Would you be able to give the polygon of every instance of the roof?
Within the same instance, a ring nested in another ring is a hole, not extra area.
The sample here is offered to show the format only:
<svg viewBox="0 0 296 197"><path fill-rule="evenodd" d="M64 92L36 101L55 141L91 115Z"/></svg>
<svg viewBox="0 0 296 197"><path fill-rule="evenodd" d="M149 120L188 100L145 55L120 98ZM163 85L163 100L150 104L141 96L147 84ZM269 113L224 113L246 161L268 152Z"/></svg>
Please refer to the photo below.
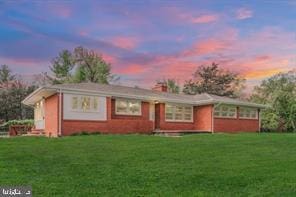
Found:
<svg viewBox="0 0 296 197"><path fill-rule="evenodd" d="M69 83L67 84L61 84L49 86L42 87L38 89L28 96L23 102L24 104L28 105L32 105L36 102L44 97L47 97L55 93L60 92L69 92L67 93L76 92L82 92L107 96L120 97L124 98L139 99L148 101L167 102L181 103L185 104L200 105L222 103L240 105L256 107L261 108L265 108L266 106L258 104L243 101L236 99L231 99L231 98L212 95L206 93L194 95L177 94L145 89L136 87L130 87L118 85L111 85L92 83Z"/></svg>

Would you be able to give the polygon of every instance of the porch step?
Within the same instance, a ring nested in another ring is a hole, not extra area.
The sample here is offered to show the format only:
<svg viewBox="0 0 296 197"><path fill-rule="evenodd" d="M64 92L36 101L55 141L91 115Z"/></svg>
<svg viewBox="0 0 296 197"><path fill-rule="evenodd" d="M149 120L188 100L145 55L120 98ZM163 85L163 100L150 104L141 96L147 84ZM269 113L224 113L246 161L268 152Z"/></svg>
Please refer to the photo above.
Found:
<svg viewBox="0 0 296 197"><path fill-rule="evenodd" d="M27 136L44 136L45 134L44 130L42 129L32 129L31 131L24 135Z"/></svg>

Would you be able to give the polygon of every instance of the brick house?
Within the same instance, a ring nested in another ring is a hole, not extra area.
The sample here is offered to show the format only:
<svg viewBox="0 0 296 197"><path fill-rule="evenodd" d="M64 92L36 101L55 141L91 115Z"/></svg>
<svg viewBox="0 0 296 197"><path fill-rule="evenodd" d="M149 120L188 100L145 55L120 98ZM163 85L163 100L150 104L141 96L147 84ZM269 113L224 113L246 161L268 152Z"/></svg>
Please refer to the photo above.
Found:
<svg viewBox="0 0 296 197"><path fill-rule="evenodd" d="M152 90L114 85L105 85L90 83L81 83L77 84L62 84L39 88L22 101L26 105L34 107L35 130L43 132L47 136L65 136L84 131L91 132L114 133L142 133L165 132L255 132L260 131L260 109L265 108L264 105L257 104L224 97L207 94L191 95L175 94L167 92L167 87L161 84L157 84Z"/></svg>

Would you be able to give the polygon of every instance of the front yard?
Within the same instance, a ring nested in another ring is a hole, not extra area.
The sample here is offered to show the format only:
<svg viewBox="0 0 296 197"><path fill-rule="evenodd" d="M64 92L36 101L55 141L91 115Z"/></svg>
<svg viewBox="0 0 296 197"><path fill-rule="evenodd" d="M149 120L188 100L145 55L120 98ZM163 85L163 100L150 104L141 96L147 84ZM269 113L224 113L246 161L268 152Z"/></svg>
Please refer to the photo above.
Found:
<svg viewBox="0 0 296 197"><path fill-rule="evenodd" d="M0 139L0 186L9 185L32 185L34 196L85 196L210 196L255 196L268 196L272 195L283 196L296 196L296 134L239 134L235 135L219 134L200 134L174 138L139 135L104 135L65 137L56 139L27 137L5 138Z"/></svg>

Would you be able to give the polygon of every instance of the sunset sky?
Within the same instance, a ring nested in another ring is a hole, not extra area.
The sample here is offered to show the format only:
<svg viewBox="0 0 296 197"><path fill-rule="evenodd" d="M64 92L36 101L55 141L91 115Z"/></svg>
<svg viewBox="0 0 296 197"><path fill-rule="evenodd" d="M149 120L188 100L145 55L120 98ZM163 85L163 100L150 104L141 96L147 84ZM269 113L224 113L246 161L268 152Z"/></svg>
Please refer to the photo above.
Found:
<svg viewBox="0 0 296 197"><path fill-rule="evenodd" d="M219 63L221 67L237 72L246 78L249 89L264 79L276 73L296 68L296 1L234 1L180 1L175 0L149 1L140 0L120 1L61 1L53 0L45 2L39 1L0 1L0 64L8 64L15 72L27 75L49 71L50 61L63 49L71 50L77 46L82 46L96 51L112 64L113 72L121 77L120 84L134 86L151 87L155 80L165 78L176 78L181 85L185 80L189 79L197 66L214 62Z"/></svg>

